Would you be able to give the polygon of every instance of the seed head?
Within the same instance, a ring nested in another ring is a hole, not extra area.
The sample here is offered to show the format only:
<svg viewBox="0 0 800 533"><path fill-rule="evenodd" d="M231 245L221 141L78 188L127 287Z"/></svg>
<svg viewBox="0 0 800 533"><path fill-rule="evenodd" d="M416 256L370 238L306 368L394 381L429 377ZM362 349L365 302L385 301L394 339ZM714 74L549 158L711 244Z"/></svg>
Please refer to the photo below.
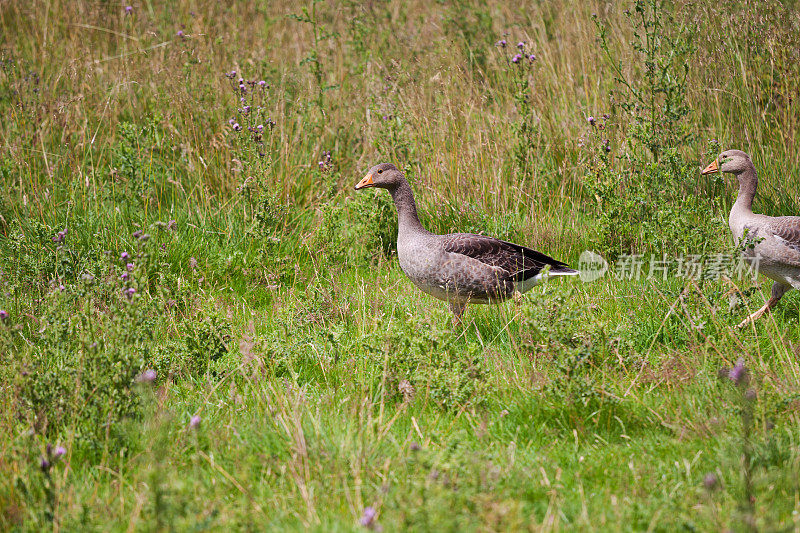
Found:
<svg viewBox="0 0 800 533"><path fill-rule="evenodd" d="M157 374L155 370L151 369L147 369L139 375L136 379L137 382L142 383L148 383L146 384L152 383L156 380Z"/></svg>
<svg viewBox="0 0 800 533"><path fill-rule="evenodd" d="M65 228L64 230L58 232L52 239L53 242L60 243L64 242L66 236L68 232L69 231Z"/></svg>
<svg viewBox="0 0 800 533"><path fill-rule="evenodd" d="M377 513L375 509L371 506L367 506L363 511L362 518L361 516L360 522L361 526L366 527L373 527Z"/></svg>
<svg viewBox="0 0 800 533"><path fill-rule="evenodd" d="M717 488L719 481L717 477L714 473L707 473L703 479L703 484L706 490L711 491Z"/></svg>
<svg viewBox="0 0 800 533"><path fill-rule="evenodd" d="M737 386L743 383L747 378L748 371L744 364L744 358L739 358L733 368L729 369L728 375L729 379L734 382Z"/></svg>

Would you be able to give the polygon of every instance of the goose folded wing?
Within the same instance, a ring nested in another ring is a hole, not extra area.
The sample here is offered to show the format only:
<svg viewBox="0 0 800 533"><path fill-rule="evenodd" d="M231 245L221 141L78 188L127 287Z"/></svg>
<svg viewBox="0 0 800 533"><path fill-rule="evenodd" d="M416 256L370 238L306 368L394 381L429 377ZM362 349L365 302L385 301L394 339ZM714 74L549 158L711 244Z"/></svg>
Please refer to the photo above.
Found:
<svg viewBox="0 0 800 533"><path fill-rule="evenodd" d="M794 216L780 217L775 221L771 223L769 229L774 236L785 246L789 248L796 254L800 254L800 217Z"/></svg>
<svg viewBox="0 0 800 533"><path fill-rule="evenodd" d="M564 269L570 270L567 265L535 250L487 236L474 234L458 233L443 236L443 247L446 252L461 254L470 257L488 265L501 268L509 273L514 280L521 281L529 278L539 273L547 266L556 271Z"/></svg>

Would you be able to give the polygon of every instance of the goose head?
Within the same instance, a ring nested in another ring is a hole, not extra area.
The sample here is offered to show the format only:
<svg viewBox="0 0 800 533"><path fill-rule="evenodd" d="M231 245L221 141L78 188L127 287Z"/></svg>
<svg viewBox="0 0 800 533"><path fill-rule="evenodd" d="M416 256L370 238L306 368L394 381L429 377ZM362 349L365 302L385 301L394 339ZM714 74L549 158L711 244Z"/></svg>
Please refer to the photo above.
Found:
<svg viewBox="0 0 800 533"><path fill-rule="evenodd" d="M364 178L359 181L355 186L355 190L372 187L377 187L392 190L399 186L405 179L403 175L393 164L387 163L382 163L372 167L367 173Z"/></svg>
<svg viewBox="0 0 800 533"><path fill-rule="evenodd" d="M720 172L725 173L730 173L738 175L753 167L753 164L748 154L740 150L727 150L723 152L701 172L701 176Z"/></svg>

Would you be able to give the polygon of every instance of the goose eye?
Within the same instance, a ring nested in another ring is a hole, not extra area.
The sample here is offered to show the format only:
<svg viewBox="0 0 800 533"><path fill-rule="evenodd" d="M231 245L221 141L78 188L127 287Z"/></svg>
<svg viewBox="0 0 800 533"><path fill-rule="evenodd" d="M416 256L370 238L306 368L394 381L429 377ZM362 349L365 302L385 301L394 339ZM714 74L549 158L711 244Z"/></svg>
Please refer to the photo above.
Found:
<svg viewBox="0 0 800 533"><path fill-rule="evenodd" d="M381 170L378 170L378 172L379 174L383 172L382 168Z"/></svg>

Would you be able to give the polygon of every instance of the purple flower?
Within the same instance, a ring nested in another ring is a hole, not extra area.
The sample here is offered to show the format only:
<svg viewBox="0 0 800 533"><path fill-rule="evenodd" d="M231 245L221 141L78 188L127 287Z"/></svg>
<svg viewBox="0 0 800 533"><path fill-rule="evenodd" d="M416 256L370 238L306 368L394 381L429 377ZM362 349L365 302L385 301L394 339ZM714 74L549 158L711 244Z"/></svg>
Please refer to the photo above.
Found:
<svg viewBox="0 0 800 533"><path fill-rule="evenodd" d="M58 232L57 235L52 238L52 241L58 243L62 243L65 239L66 236L68 232L69 231L65 228L64 230Z"/></svg>
<svg viewBox="0 0 800 533"><path fill-rule="evenodd" d="M596 122L595 118L593 116L589 116L587 120L588 122L591 126L595 126Z"/></svg>
<svg viewBox="0 0 800 533"><path fill-rule="evenodd" d="M176 34L178 37L183 38L185 37L183 30L178 30Z"/></svg>
<svg viewBox="0 0 800 533"><path fill-rule="evenodd" d="M519 54L514 55L511 60L514 63L519 63L519 62L522 58L523 57Z"/></svg>
<svg viewBox="0 0 800 533"><path fill-rule="evenodd" d="M135 380L140 383L152 383L156 380L157 376L156 370L151 369L147 369L141 374Z"/></svg>
<svg viewBox="0 0 800 533"><path fill-rule="evenodd" d="M123 252L120 257L121 257L122 260L127 260L130 256L127 252Z"/></svg>
<svg viewBox="0 0 800 533"><path fill-rule="evenodd" d="M716 475L712 473L707 473L703 479L703 484L706 490L710 491L715 489L718 485L718 479Z"/></svg>
<svg viewBox="0 0 800 533"><path fill-rule="evenodd" d="M133 297L136 292L136 289L131 287L125 290L125 293L129 299Z"/></svg>
<svg viewBox="0 0 800 533"><path fill-rule="evenodd" d="M505 48L507 44L507 41L503 39L503 40L498 41L496 44L496 46L503 48Z"/></svg>
<svg viewBox="0 0 800 533"><path fill-rule="evenodd" d="M523 49L525 45L525 43L523 42L519 42L518 41L517 46L519 49Z"/></svg>
<svg viewBox="0 0 800 533"><path fill-rule="evenodd" d="M531 61L529 62L533 62L536 61L536 57L535 54L530 54L528 58Z"/></svg>
<svg viewBox="0 0 800 533"><path fill-rule="evenodd" d="M189 265L190 269L195 270L193 269L197 268L198 264L197 260L193 257L190 257L189 261Z"/></svg>
<svg viewBox="0 0 800 533"><path fill-rule="evenodd" d="M229 125L233 126L235 123L235 119L231 118L231 120L230 118L228 122L229 124Z"/></svg>
<svg viewBox="0 0 800 533"><path fill-rule="evenodd" d="M262 80L258 82L258 85L263 88L267 85L265 81L263 80Z"/></svg>
<svg viewBox="0 0 800 533"><path fill-rule="evenodd" d="M66 454L66 449L62 446L57 446L54 451L53 454L54 458L58 459L59 458Z"/></svg>
<svg viewBox="0 0 800 533"><path fill-rule="evenodd" d="M126 15L131 15L133 12L133 7L131 6L125 6L124 10Z"/></svg>
<svg viewBox="0 0 800 533"><path fill-rule="evenodd" d="M8 319L9 318L9 314L7 311L3 309L4 310L0 310L0 320L4 321Z"/></svg>
<svg viewBox="0 0 800 533"><path fill-rule="evenodd" d="M176 230L177 226L177 224L176 220L173 219L172 221L171 219L167 225L167 229L171 231L172 231Z"/></svg>
<svg viewBox="0 0 800 533"><path fill-rule="evenodd" d="M121 280L126 281L128 280L129 276L128 272L123 272L120 277Z"/></svg>
<svg viewBox="0 0 800 533"><path fill-rule="evenodd" d="M377 513L375 509L371 506L367 506L363 511L362 516L360 520L360 525L364 527L373 527Z"/></svg>
<svg viewBox="0 0 800 533"><path fill-rule="evenodd" d="M133 263L127 263L126 265L126 269L129 271L133 271L135 266Z"/></svg>
<svg viewBox="0 0 800 533"><path fill-rule="evenodd" d="M420 444L416 442L412 442L410 446L410 450L413 451L419 451L421 448Z"/></svg>
<svg viewBox="0 0 800 533"><path fill-rule="evenodd" d="M42 471L46 472L50 469L51 464L46 457L42 457L40 461L40 467Z"/></svg>
<svg viewBox="0 0 800 533"><path fill-rule="evenodd" d="M138 239L141 237L142 233L142 231L141 230L137 230L131 235L135 238Z"/></svg>
<svg viewBox="0 0 800 533"><path fill-rule="evenodd" d="M733 368L729 369L728 375L729 379L737 385L739 385L746 379L747 375L747 369L744 365L744 358L739 358Z"/></svg>
<svg viewBox="0 0 800 533"><path fill-rule="evenodd" d="M241 126L237 123L234 123L233 125L233 129L236 131L240 131L241 130Z"/></svg>
<svg viewBox="0 0 800 533"><path fill-rule="evenodd" d="M198 427L201 422L201 417L198 415L193 415L190 419L189 426L190 428L194 428Z"/></svg>
<svg viewBox="0 0 800 533"><path fill-rule="evenodd" d="M259 125L256 128L260 133L263 129L263 125Z"/></svg>
<svg viewBox="0 0 800 533"><path fill-rule="evenodd" d="M251 109L251 106L247 105L242 108L243 115L244 114L248 114Z"/></svg>

